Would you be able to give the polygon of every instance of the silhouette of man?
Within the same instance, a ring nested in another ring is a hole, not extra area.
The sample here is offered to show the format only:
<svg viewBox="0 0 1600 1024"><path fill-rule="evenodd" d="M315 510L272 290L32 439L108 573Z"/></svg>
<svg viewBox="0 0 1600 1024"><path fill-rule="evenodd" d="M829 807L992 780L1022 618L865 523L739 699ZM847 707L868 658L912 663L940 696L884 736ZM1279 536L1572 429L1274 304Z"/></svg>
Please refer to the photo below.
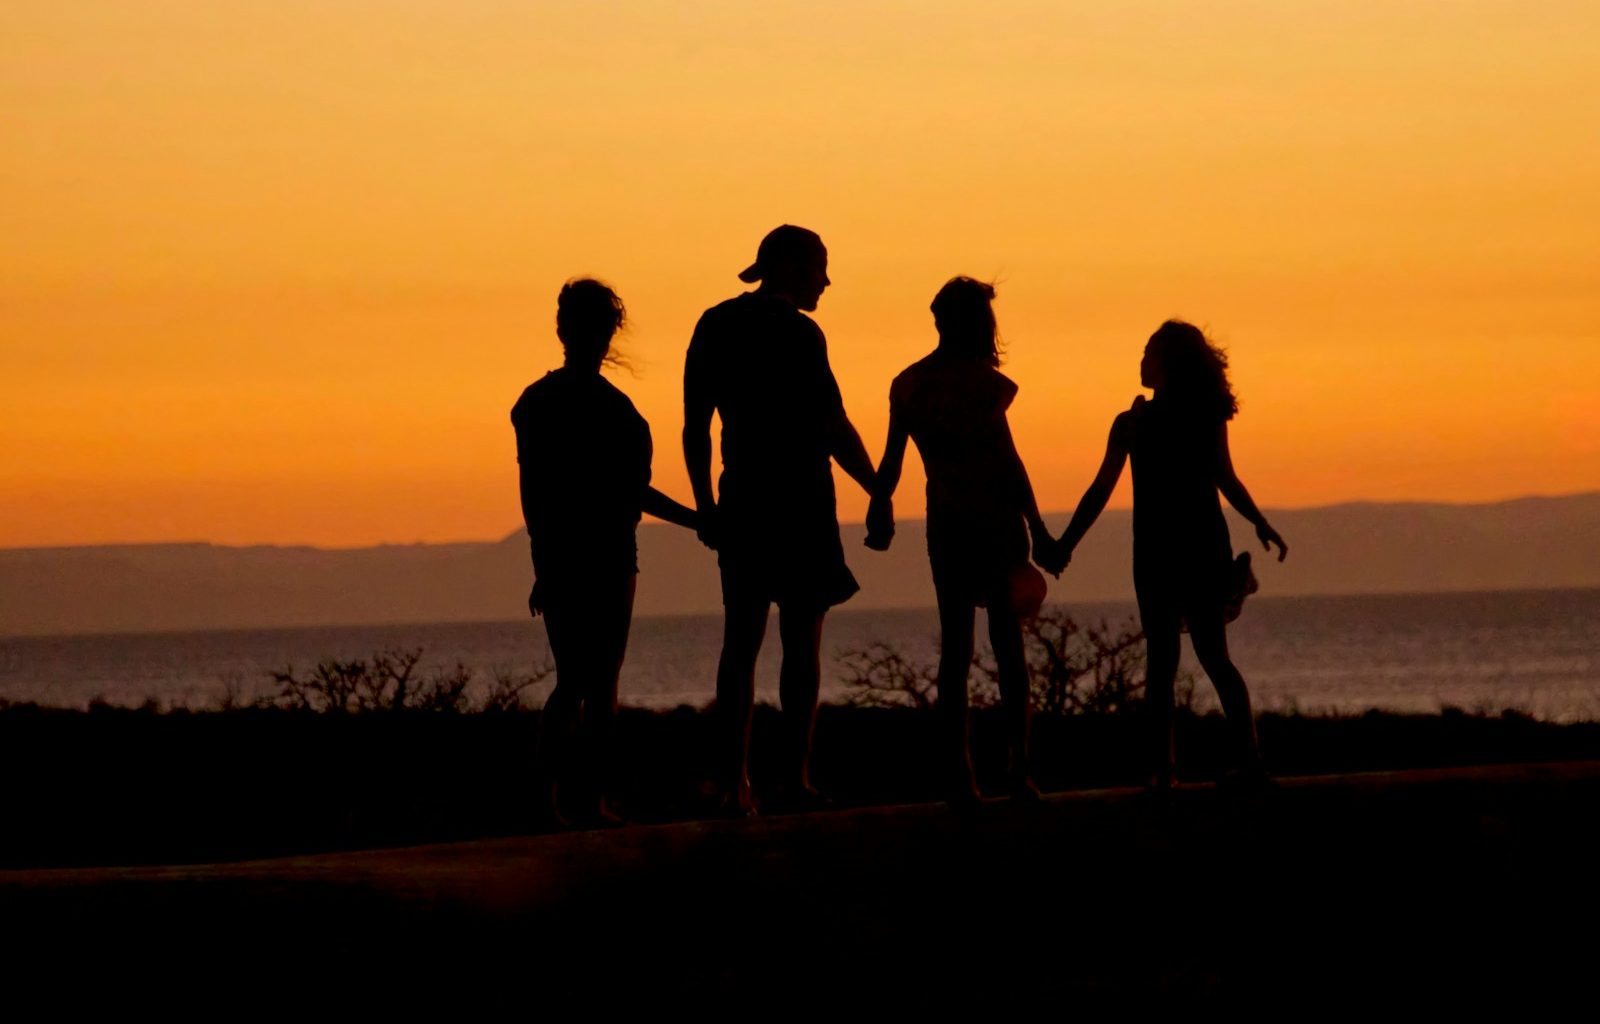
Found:
<svg viewBox="0 0 1600 1024"><path fill-rule="evenodd" d="M819 691L821 630L826 611L860 589L845 561L837 521L832 460L870 493L875 473L862 441L846 415L821 330L808 316L829 284L826 250L818 234L785 224L763 238L755 262L738 277L759 287L705 311L694 330L685 365L685 458L701 522L700 538L719 553L726 625L717 679L717 700L728 740L725 809L742 816L754 810L748 766L755 666L771 605L778 605L782 657L780 691L785 737L784 784L800 807L824 802L809 779L809 759ZM722 420L722 472L715 495L712 490L710 423L714 411Z"/></svg>

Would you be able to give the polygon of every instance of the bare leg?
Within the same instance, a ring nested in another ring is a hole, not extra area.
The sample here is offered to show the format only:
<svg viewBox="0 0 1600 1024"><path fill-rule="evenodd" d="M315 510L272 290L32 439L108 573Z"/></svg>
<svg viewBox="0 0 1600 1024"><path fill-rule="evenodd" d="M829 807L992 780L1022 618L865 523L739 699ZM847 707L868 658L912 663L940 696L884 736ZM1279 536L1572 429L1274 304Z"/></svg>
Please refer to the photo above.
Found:
<svg viewBox="0 0 1600 1024"><path fill-rule="evenodd" d="M585 677L586 638L581 627L581 615L573 615L568 595L561 599L551 594L545 612L547 634L556 669L556 684L541 710L535 747L537 770L544 809L558 825L568 824L559 804L562 787L570 781L572 748L580 728Z"/></svg>
<svg viewBox="0 0 1600 1024"><path fill-rule="evenodd" d="M622 822L607 805L612 786L612 747L617 711L619 678L626 652L637 579L631 575L611 593L601 595L594 609L592 661L593 669L586 679L590 687L584 698L584 726L588 773L594 792L593 814L600 824L618 824Z"/></svg>
<svg viewBox="0 0 1600 1024"><path fill-rule="evenodd" d="M1155 789L1169 789L1174 782L1175 768L1174 733L1174 690L1180 652L1180 628L1176 609L1147 607L1141 603L1141 618L1147 645L1145 691L1146 714L1149 725L1151 768L1149 783Z"/></svg>
<svg viewBox="0 0 1600 1024"><path fill-rule="evenodd" d="M766 626L769 604L763 600L725 604L725 630L717 678L717 704L724 721L729 743L724 798L729 810L741 814L753 812L754 802L748 767L754 696L754 673Z"/></svg>
<svg viewBox="0 0 1600 1024"><path fill-rule="evenodd" d="M1189 616L1191 640L1198 660L1216 690L1232 735L1237 767L1248 776L1259 776L1264 774L1251 702L1244 679L1232 661L1228 650L1225 625L1219 609L1215 614L1209 610Z"/></svg>
<svg viewBox="0 0 1600 1024"><path fill-rule="evenodd" d="M780 699L787 737L797 770L791 781L796 793L804 798L819 796L809 780L809 762L820 689L820 647L825 610L787 608L779 606L779 625L782 654L780 673Z"/></svg>
<svg viewBox="0 0 1600 1024"><path fill-rule="evenodd" d="M1025 799L1037 798L1039 793L1032 779L1028 755L1029 735L1029 675L1025 657L1021 623L1005 602L1004 595L997 595L988 605L988 631L998 670L1002 710L1006 722L1008 780L1013 795Z"/></svg>
<svg viewBox="0 0 1600 1024"><path fill-rule="evenodd" d="M937 686L937 711L943 747L949 760L947 764L948 792L953 803L971 803L979 797L970 754L968 700L968 677L973 656L975 608L972 603L942 592L937 595L941 631Z"/></svg>

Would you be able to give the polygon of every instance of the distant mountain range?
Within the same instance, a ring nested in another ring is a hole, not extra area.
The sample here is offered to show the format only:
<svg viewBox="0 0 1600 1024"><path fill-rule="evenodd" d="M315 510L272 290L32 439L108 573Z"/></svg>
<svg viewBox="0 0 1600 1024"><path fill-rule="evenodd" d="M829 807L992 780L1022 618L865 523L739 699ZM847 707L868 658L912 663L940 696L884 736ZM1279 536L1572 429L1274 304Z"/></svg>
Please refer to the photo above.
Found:
<svg viewBox="0 0 1600 1024"><path fill-rule="evenodd" d="M502 541L341 549L263 546L232 547L200 543L17 549L0 550L0 635L492 620L520 617L531 578L525 534L520 529ZM1252 530L1230 513L1235 549L1255 550L1263 595L1350 594L1600 586L1600 496L1599 492L1571 496L1527 498L1493 504L1355 503L1268 513L1291 547L1290 558L1282 565L1263 559ZM641 570L636 612L642 615L709 613L721 608L715 556L686 531L649 521L639 529ZM861 525L844 526L846 554L863 587L850 609L927 607L933 600L921 520L902 520L893 549L884 555L864 549ZM1050 589L1054 601L1097 601L1130 598L1131 514L1108 510L1080 548L1072 566ZM1065 514L1048 517L1055 530L1064 526Z"/></svg>

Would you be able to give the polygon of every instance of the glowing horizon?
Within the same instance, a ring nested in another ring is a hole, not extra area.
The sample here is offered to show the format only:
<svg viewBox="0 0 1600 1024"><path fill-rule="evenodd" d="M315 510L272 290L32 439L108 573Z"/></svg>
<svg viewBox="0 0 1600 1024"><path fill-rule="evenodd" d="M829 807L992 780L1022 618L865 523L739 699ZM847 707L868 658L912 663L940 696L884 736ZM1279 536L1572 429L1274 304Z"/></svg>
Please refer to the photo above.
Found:
<svg viewBox="0 0 1600 1024"><path fill-rule="evenodd" d="M1600 75L1585 42L1600 36L1600 9L1574 2L1423 5L1104 3L1066 11L1051 3L662 4L512 9L480 1L373 5L329 0L274 5L13 3L0 16L10 49L0 79L8 116L0 277L0 366L9 394L0 439L0 547L180 540L344 546L496 538L519 522L509 408L521 388L558 362L553 299L563 279L593 273L619 288L635 324L620 342L639 370L613 375L653 426L657 486L688 499L679 441L683 347L701 310L741 290L735 277L768 227L787 220L817 229L829 245L834 283L817 312L849 410L875 457L882 447L889 379L934 343L928 299L954 273L997 279L1008 372L1022 387L1011 421L1045 509L1069 510L1097 466L1110 418L1136 395L1139 348L1160 320L1178 315L1209 327L1229 346L1243 409L1233 431L1236 465L1263 507L1302 507L1356 500L1484 501L1600 488L1600 144L1590 110ZM915 458L896 502L904 517L922 515ZM866 500L841 476L841 519L859 521Z"/></svg>

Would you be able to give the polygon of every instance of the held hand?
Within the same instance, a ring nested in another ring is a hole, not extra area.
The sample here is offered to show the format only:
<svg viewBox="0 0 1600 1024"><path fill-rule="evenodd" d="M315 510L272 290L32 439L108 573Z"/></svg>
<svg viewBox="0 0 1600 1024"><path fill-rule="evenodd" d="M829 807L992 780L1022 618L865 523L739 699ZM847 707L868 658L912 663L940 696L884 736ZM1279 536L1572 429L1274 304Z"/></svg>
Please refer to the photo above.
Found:
<svg viewBox="0 0 1600 1024"><path fill-rule="evenodd" d="M1030 524L1032 556L1034 563L1041 569L1058 578L1070 560L1070 554L1061 543L1052 537L1041 521L1040 523Z"/></svg>
<svg viewBox="0 0 1600 1024"><path fill-rule="evenodd" d="M1070 562L1070 553L1057 542L1051 541L1043 545L1034 545L1033 560L1037 566L1058 579Z"/></svg>
<svg viewBox="0 0 1600 1024"><path fill-rule="evenodd" d="M1281 537L1270 525L1263 521L1257 528L1257 534L1265 549L1270 553L1272 547L1275 543L1279 549L1277 560L1281 563L1287 556L1287 546Z"/></svg>
<svg viewBox="0 0 1600 1024"><path fill-rule="evenodd" d="M865 546L876 551L888 551L895 532L892 501L888 499L874 497L869 505L866 521L866 529Z"/></svg>
<svg viewBox="0 0 1600 1024"><path fill-rule="evenodd" d="M529 594L528 601L528 608L531 616L537 618L543 609L543 597L540 585L536 579Z"/></svg>

